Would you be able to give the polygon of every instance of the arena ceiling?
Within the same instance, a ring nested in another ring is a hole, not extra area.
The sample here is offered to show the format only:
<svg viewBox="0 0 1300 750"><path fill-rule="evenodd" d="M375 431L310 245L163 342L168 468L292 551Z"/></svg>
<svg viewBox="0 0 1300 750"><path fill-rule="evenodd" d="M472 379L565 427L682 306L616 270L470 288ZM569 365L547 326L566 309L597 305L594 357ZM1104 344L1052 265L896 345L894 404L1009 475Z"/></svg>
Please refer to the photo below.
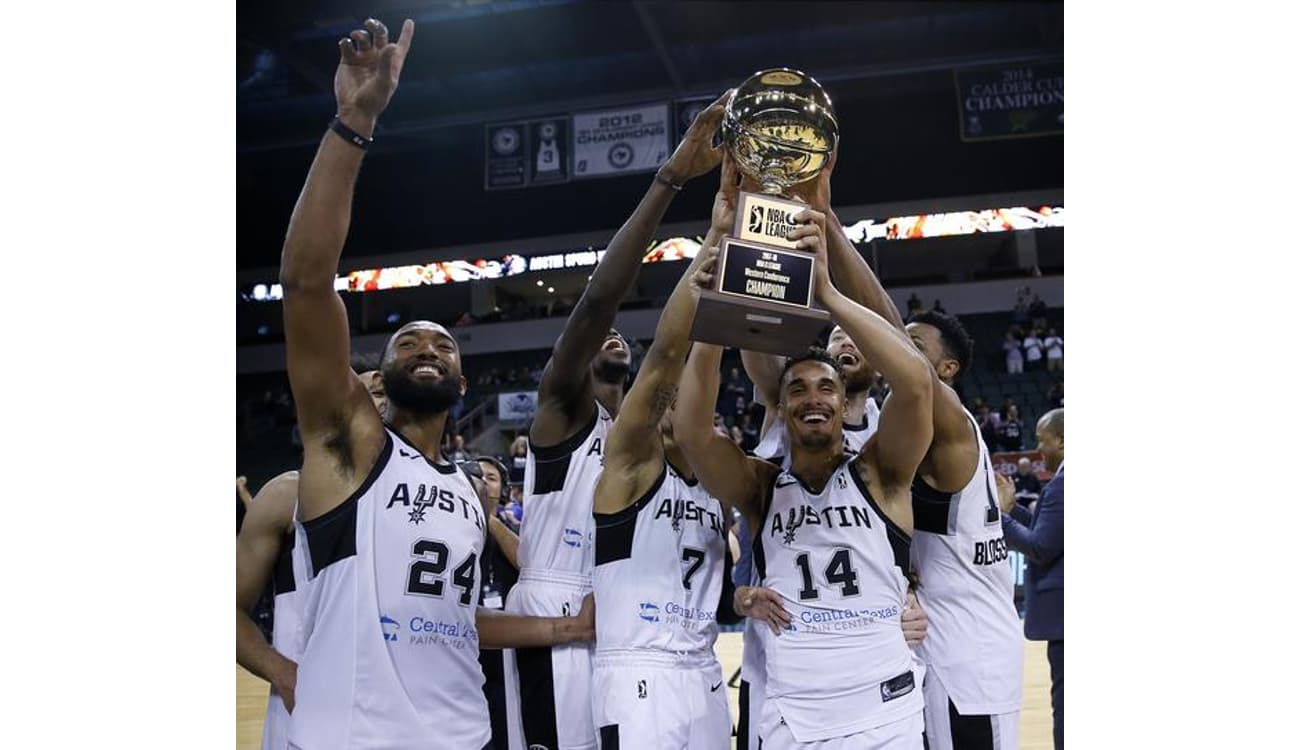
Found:
<svg viewBox="0 0 1300 750"><path fill-rule="evenodd" d="M642 175L499 193L482 191L483 126L489 122L717 93L759 69L783 64L810 72L826 86L840 111L844 146L835 184L837 203L856 204L1062 186L1062 136L966 145L958 139L952 70L960 67L1063 57L1062 3L715 2L578 2L571 0L513 0L416 4L391 0L369 0L364 10L396 29L404 16L415 19L418 31L403 76L359 185L353 237L346 254L358 255L618 227L645 188ZM356 1L240 0L237 27L238 264L242 268L276 265L282 235L313 150L333 110L332 75L338 58L334 42L361 22ZM711 186L684 192L665 221L705 218ZM439 197L457 206L455 223L430 208Z"/></svg>

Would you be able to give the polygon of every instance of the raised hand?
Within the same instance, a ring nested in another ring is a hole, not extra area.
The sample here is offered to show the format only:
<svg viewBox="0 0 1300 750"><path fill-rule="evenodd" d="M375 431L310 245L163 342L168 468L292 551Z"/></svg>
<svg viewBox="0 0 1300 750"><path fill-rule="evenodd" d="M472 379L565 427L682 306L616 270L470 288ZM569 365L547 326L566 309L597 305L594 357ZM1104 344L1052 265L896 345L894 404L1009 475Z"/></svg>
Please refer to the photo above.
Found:
<svg viewBox="0 0 1300 750"><path fill-rule="evenodd" d="M334 87L339 116L349 127L367 136L373 131L374 123L387 106L397 86L414 31L414 23L409 19L405 20L398 41L389 43L387 26L374 19L369 19L364 23L365 28L355 30L339 41L340 61L334 80Z"/></svg>
<svg viewBox="0 0 1300 750"><path fill-rule="evenodd" d="M826 246L826 214L811 207L802 210L791 218L800 225L788 233L787 238L796 241L795 247L814 254L816 261L814 265L814 290L818 298L833 288L830 281L828 256Z"/></svg>
<svg viewBox="0 0 1300 750"><path fill-rule="evenodd" d="M704 259L694 273L692 280L692 288L694 292L703 289L712 289L715 276L716 262L719 251L718 246L702 247L700 253L704 255Z"/></svg>
<svg viewBox="0 0 1300 750"><path fill-rule="evenodd" d="M728 234L734 225L735 213L737 207L739 187L738 182L738 171L735 161L728 152L723 155L719 190L715 196L711 217L711 228L723 234Z"/></svg>
<svg viewBox="0 0 1300 750"><path fill-rule="evenodd" d="M723 146L712 146L712 140L722 121L726 105L735 89L725 93L697 115L674 152L660 169L673 184L680 184L711 171L722 159Z"/></svg>
<svg viewBox="0 0 1300 750"><path fill-rule="evenodd" d="M805 202L815 209L824 213L830 212L830 181L838 156L838 148L831 155L827 163L816 178L801 183L790 188L791 197L799 199Z"/></svg>

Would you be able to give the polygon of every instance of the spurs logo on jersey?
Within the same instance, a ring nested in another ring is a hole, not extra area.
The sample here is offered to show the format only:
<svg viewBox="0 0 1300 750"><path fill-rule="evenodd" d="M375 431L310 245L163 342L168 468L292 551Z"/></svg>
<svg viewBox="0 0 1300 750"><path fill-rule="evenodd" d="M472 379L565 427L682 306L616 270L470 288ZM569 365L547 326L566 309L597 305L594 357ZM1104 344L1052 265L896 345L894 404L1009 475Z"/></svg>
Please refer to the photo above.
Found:
<svg viewBox="0 0 1300 750"><path fill-rule="evenodd" d="M869 398L865 407L863 421L860 425L843 424L843 446L845 454L858 453L862 449L878 427L879 409L874 400ZM769 460L778 460L782 467L788 469L790 460L789 439L788 432L783 422L777 422L771 426L761 442L754 450L754 455Z"/></svg>
<svg viewBox="0 0 1300 750"><path fill-rule="evenodd" d="M662 475L645 495L620 513L596 515L596 565L593 580L597 600L597 651L628 649L650 649L674 652L710 653L717 634L716 611L723 584L725 545L724 525L721 504L694 481L688 481L666 464Z"/></svg>
<svg viewBox="0 0 1300 750"><path fill-rule="evenodd" d="M920 583L916 593L929 620L926 638L916 652L940 678L952 702L963 715L1001 714L1018 710L1021 704L1023 648L1020 622L1014 606L1014 585L996 499L996 486L991 462L974 418L966 412L980 452L976 470L966 486L953 494L935 491L918 476L912 485L915 532L910 555Z"/></svg>
<svg viewBox="0 0 1300 750"><path fill-rule="evenodd" d="M854 456L847 456L818 493L786 470L774 476L770 502L753 550L761 584L780 592L793 622L779 637L760 629L766 664L766 702L773 703L798 742L811 742L849 734L897 720L921 710L920 676L901 630L901 615L906 599L907 536L880 511L854 465Z"/></svg>
<svg viewBox="0 0 1300 750"><path fill-rule="evenodd" d="M387 429L384 449L363 485L339 507L304 524L313 578L303 613L312 622L300 662L290 742L303 748L425 747L433 736L449 747L482 747L490 737L474 614L478 603L478 561L484 541L483 521L469 477L452 465L403 459L394 447L419 452L394 431Z"/></svg>

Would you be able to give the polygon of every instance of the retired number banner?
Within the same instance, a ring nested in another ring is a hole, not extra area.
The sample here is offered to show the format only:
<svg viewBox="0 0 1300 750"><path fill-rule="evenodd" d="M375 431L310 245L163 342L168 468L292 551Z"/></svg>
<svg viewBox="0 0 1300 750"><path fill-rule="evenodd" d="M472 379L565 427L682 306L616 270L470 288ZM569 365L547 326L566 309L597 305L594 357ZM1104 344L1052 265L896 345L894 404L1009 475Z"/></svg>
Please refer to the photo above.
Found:
<svg viewBox="0 0 1300 750"><path fill-rule="evenodd" d="M1003 65L991 68L954 70L958 101L961 138L964 142L1061 134L1064 128L1063 62L1056 61Z"/></svg>

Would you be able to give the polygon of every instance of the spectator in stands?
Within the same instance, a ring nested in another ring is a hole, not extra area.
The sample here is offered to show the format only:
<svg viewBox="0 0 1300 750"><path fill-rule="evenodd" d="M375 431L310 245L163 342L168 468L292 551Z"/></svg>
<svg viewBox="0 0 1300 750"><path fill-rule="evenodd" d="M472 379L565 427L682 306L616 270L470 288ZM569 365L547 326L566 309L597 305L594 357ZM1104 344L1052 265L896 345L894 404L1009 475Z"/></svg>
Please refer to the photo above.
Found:
<svg viewBox="0 0 1300 750"><path fill-rule="evenodd" d="M536 365L530 370L529 375L530 383L535 385L540 383L543 371L543 369L540 365Z"/></svg>
<svg viewBox="0 0 1300 750"><path fill-rule="evenodd" d="M724 386L724 398L733 402L738 398L743 403L750 392L750 389L741 377L739 368L733 367L729 373L727 381Z"/></svg>
<svg viewBox="0 0 1300 750"><path fill-rule="evenodd" d="M1008 374L1019 374L1024 372L1024 356L1022 352L1020 343L1016 338L1012 331L1008 331L1003 346L1006 359L1006 366Z"/></svg>
<svg viewBox="0 0 1300 750"><path fill-rule="evenodd" d="M1058 383L1050 389L1047 396L1048 408L1063 408L1063 383Z"/></svg>
<svg viewBox="0 0 1300 750"><path fill-rule="evenodd" d="M1042 341L1039 337L1040 331L1034 330L1029 333L1023 340L1023 344L1025 351L1025 365L1026 369L1033 370L1039 369L1042 363L1043 357Z"/></svg>
<svg viewBox="0 0 1300 750"><path fill-rule="evenodd" d="M933 311L939 313L946 314L946 310L942 306L940 300L936 298L933 307Z"/></svg>
<svg viewBox="0 0 1300 750"><path fill-rule="evenodd" d="M919 297L913 292L907 301L908 313L908 319L913 315L923 311L923 304Z"/></svg>
<svg viewBox="0 0 1300 750"><path fill-rule="evenodd" d="M1046 318L1048 307L1038 294L1034 294L1033 300L1030 304L1028 309L1032 324L1035 328L1040 329L1046 327L1047 323Z"/></svg>
<svg viewBox="0 0 1300 750"><path fill-rule="evenodd" d="M466 461L471 460L472 456L465 448L465 443L463 435L459 434L455 434L452 438L452 446L448 456L449 460L454 463L459 464Z"/></svg>
<svg viewBox="0 0 1300 750"><path fill-rule="evenodd" d="M510 459L507 464L509 472L509 483L512 488L523 486L525 470L527 460L528 440L526 434L519 434L512 443Z"/></svg>
<svg viewBox="0 0 1300 750"><path fill-rule="evenodd" d="M1012 324L1014 329L1018 331L1023 331L1030 323L1027 298L1028 292L1028 287L1022 287L1017 294L1017 301L1012 313Z"/></svg>
<svg viewBox="0 0 1300 750"><path fill-rule="evenodd" d="M1056 328L1050 328L1046 337L1043 342L1046 350L1047 358L1047 368L1049 372L1058 372L1063 370L1063 340L1057 333Z"/></svg>
<svg viewBox="0 0 1300 750"><path fill-rule="evenodd" d="M741 448L747 452L751 452L758 446L759 440L759 425L750 415L742 409L738 423L742 435Z"/></svg>
<svg viewBox="0 0 1300 750"><path fill-rule="evenodd" d="M1020 458L1017 465L1017 473L1014 478L1016 502L1032 510L1031 503L1037 500L1041 492L1042 484L1036 473L1032 470L1032 463L1029 458Z"/></svg>
<svg viewBox="0 0 1300 750"><path fill-rule="evenodd" d="M1022 425L1019 419L1018 408L1013 402L1005 410L997 431L998 437L998 444L1001 450L1008 451L1020 451L1023 446Z"/></svg>
<svg viewBox="0 0 1300 750"><path fill-rule="evenodd" d="M744 451L744 436L740 426L739 425L735 425L730 428L729 435L730 439Z"/></svg>
<svg viewBox="0 0 1300 750"><path fill-rule="evenodd" d="M980 408L977 414L977 423L987 450L996 452L998 444L998 421L995 415L987 404L983 404Z"/></svg>

